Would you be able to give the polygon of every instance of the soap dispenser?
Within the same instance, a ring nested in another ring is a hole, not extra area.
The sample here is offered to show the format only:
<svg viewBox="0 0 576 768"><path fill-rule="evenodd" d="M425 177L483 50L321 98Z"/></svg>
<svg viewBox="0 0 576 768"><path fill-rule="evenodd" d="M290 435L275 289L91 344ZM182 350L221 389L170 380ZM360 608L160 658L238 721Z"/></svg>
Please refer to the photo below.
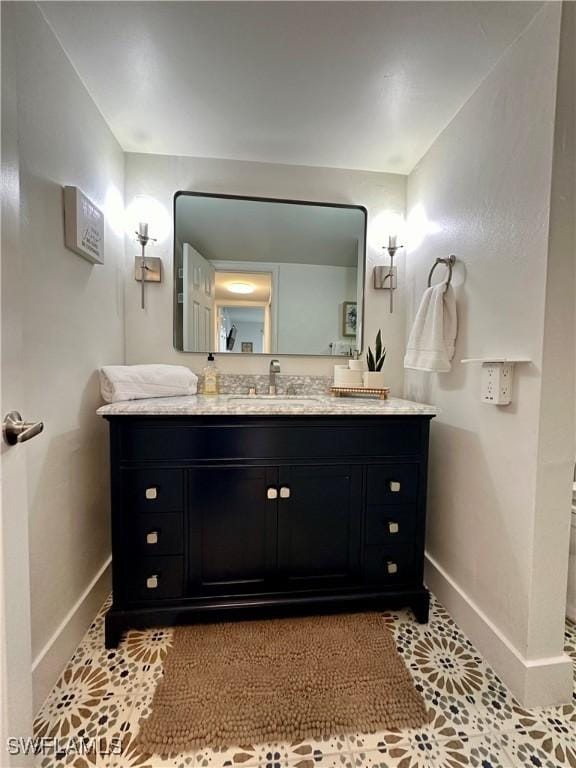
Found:
<svg viewBox="0 0 576 768"><path fill-rule="evenodd" d="M214 356L211 352L208 356L208 362L203 371L204 379L204 395L217 395L219 391L219 372L215 362Z"/></svg>

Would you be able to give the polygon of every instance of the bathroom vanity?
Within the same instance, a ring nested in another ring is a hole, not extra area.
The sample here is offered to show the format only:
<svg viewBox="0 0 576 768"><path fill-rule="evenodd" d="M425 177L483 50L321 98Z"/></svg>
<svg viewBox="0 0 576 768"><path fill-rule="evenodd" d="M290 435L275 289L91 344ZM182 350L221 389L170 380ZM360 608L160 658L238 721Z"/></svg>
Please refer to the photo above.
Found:
<svg viewBox="0 0 576 768"><path fill-rule="evenodd" d="M134 401L105 406L98 413L110 421L113 561L113 604L106 618L106 647L116 647L125 629L203 621L299 613L412 607L419 622L427 622L429 595L423 584L423 568L429 423L435 412L431 407L405 401L340 400L324 396L305 398L252 398L230 395L215 397L200 396Z"/></svg>

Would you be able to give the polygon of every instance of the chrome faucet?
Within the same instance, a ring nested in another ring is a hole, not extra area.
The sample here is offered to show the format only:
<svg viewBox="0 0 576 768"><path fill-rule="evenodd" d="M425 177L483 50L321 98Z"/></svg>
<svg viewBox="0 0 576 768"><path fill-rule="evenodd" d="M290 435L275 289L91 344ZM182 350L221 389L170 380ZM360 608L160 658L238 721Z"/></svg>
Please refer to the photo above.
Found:
<svg viewBox="0 0 576 768"><path fill-rule="evenodd" d="M269 372L269 395L277 395L276 374L280 372L280 365L278 359L274 359L270 361Z"/></svg>

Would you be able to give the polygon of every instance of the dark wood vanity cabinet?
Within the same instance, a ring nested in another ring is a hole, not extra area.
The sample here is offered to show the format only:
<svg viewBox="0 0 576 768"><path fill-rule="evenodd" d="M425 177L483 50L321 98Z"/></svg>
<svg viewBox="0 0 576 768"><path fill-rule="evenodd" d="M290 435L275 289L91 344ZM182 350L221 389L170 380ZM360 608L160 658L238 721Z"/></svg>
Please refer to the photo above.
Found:
<svg viewBox="0 0 576 768"><path fill-rule="evenodd" d="M128 416L109 416L111 435L113 556L113 605L106 618L106 646L116 646L125 628L295 613L411 606L420 622L428 619L428 594L423 585L423 564L429 416L252 416L248 417Z"/></svg>

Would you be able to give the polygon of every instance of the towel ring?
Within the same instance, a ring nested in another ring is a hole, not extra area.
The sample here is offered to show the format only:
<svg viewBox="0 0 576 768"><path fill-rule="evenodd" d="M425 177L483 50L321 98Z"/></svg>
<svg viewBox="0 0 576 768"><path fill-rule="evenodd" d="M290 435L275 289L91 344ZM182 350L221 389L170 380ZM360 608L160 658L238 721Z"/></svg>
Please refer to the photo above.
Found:
<svg viewBox="0 0 576 768"><path fill-rule="evenodd" d="M431 282L434 271L438 265L442 265L446 266L448 270L448 277L447 282L448 286L451 282L453 269L456 261L455 255L451 255L446 258L437 258L434 263L430 271L428 278L428 287L431 287L432 283Z"/></svg>

